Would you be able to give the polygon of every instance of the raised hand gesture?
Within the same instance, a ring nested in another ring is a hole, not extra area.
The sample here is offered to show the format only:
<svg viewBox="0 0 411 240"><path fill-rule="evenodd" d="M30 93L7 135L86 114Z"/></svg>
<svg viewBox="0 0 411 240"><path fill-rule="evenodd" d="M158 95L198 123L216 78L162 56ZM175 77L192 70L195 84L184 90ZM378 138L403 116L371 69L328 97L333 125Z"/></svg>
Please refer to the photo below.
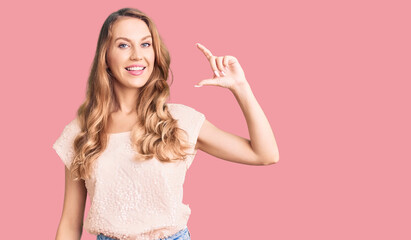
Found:
<svg viewBox="0 0 411 240"><path fill-rule="evenodd" d="M210 79L205 79L200 81L195 87L200 87L204 85L211 85L223 87L228 89L233 90L242 85L248 84L244 72L237 59L233 56L225 55L227 56L215 56L204 46L198 43L196 45L203 53L209 62L211 66L212 71L214 72L214 76Z"/></svg>

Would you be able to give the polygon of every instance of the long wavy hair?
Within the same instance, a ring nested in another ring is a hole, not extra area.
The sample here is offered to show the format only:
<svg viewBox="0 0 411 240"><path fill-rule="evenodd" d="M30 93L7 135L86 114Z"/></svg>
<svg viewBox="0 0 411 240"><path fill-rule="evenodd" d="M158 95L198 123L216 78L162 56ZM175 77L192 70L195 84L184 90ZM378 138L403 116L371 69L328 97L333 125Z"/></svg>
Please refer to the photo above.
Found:
<svg viewBox="0 0 411 240"><path fill-rule="evenodd" d="M77 111L77 116L81 130L74 140L74 158L71 165L70 170L76 180L89 178L95 161L107 147L108 141L107 129L109 116L112 110L117 108L118 104L113 87L113 77L110 73L106 60L106 56L112 37L112 26L120 17L135 17L145 22L151 32L155 57L155 61L153 71L146 84L140 88L135 108L138 114L137 121L131 131L131 140L133 148L136 152L135 161L141 161L148 160L154 157L163 162L172 162L185 159L187 155L195 154L185 151L194 147L188 141L187 132L177 127L177 120L173 119L166 104L170 91L167 81L170 68L170 55L152 20L141 11L133 8L122 8L108 16L101 29L99 36L95 55L90 72L85 100Z"/></svg>

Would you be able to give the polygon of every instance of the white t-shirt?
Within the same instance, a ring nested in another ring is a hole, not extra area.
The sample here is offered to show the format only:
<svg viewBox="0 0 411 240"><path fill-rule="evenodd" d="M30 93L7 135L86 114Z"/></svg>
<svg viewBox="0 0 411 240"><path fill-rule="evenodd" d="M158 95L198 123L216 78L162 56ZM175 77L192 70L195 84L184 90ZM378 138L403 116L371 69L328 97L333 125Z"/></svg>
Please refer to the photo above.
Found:
<svg viewBox="0 0 411 240"><path fill-rule="evenodd" d="M183 186L186 172L194 159L195 155L188 155L185 160L174 163L164 163L155 158L142 162L137 162L133 160L135 153L131 146L130 132L110 134L107 147L95 163L92 173L92 177L85 182L91 205L83 227L91 234L97 235L101 233L109 237L120 239L135 240L145 239L152 240L166 237L174 234L186 227L191 211L189 205L182 203L183 195ZM195 146L200 129L205 119L205 115L188 106L175 103L167 103L170 113L178 122L178 126L187 132L189 138L189 142ZM65 128L53 147L65 165L69 168L73 157L73 142L80 130L76 117ZM192 148L190 152L198 152Z"/></svg>

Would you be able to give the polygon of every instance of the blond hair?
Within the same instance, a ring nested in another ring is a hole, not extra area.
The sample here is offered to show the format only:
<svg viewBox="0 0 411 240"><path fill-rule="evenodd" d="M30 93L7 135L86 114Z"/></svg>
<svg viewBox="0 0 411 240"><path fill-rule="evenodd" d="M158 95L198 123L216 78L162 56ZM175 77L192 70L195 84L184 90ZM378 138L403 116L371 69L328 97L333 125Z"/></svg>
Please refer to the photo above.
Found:
<svg viewBox="0 0 411 240"><path fill-rule="evenodd" d="M109 72L106 56L112 36L112 26L120 17L134 17L142 20L147 24L152 36L155 59L153 71L146 84L140 88L135 108L139 116L138 120L131 133L132 148L137 152L135 160L147 160L154 157L163 162L173 162L173 160L184 160L186 156L192 154L185 151L193 147L188 141L187 132L177 127L177 120L173 119L165 102L169 98L170 90L167 82L170 63L170 55L157 30L156 26L148 16L139 10L131 8L123 8L109 15L102 26L99 36L95 55L89 75L85 101L78 109L77 114L81 130L74 140L74 157L70 169L76 180L89 178L93 164L106 148L108 143L107 134L107 128L110 110L119 106L113 90L112 77Z"/></svg>

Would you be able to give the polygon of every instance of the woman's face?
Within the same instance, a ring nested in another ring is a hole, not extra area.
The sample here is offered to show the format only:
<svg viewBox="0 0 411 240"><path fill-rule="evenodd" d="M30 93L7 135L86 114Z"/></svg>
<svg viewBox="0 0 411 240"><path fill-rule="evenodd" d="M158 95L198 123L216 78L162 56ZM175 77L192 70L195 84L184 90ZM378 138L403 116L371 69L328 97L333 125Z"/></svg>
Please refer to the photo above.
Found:
<svg viewBox="0 0 411 240"><path fill-rule="evenodd" d="M119 84L123 87L130 88L139 88L145 85L149 78L153 70L154 66L155 55L152 43L151 33L145 22L139 19L131 17L122 17L117 20L112 27L112 39L107 52L107 62L108 66L116 80L114 84ZM145 68L141 71L140 66Z"/></svg>

